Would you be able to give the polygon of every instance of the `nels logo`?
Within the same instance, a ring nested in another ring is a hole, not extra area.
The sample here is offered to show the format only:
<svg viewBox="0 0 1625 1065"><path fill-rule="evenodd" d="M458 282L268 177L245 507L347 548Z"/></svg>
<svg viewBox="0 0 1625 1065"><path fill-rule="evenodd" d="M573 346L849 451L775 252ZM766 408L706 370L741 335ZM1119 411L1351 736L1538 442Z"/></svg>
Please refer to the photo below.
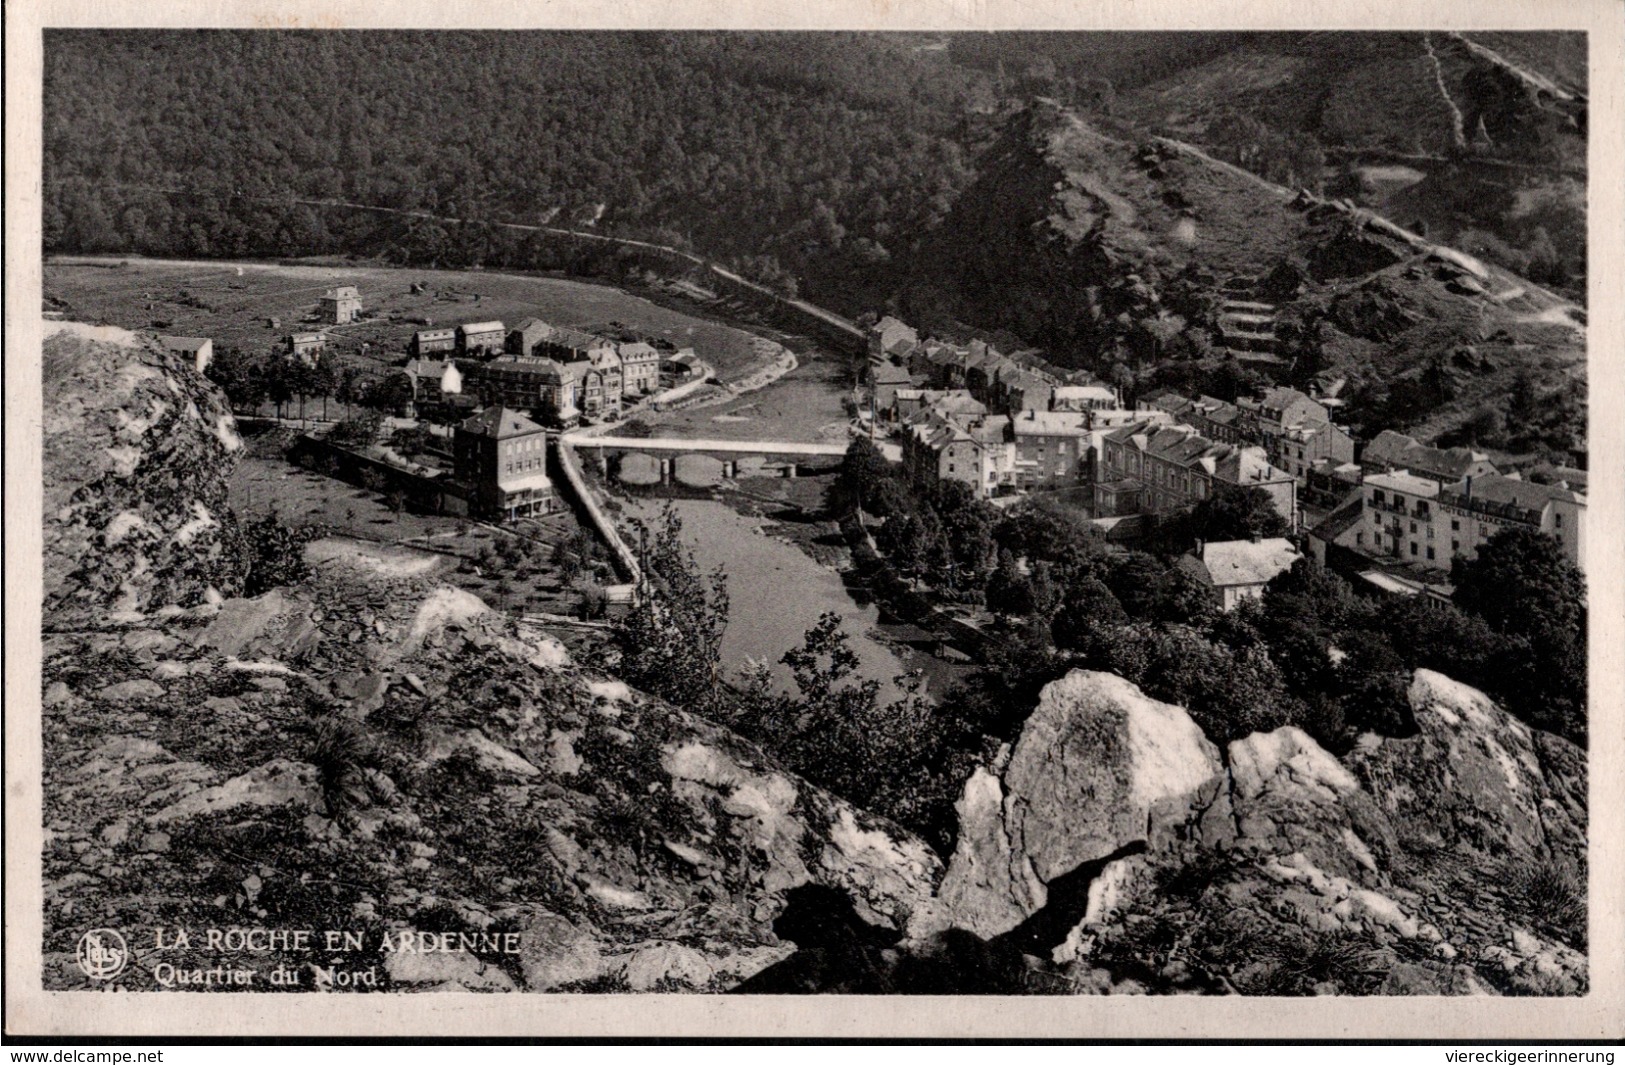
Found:
<svg viewBox="0 0 1625 1065"><path fill-rule="evenodd" d="M110 980L123 972L129 961L129 950L123 937L118 931L103 928L89 930L81 936L77 948L77 961L80 968L90 979L101 981Z"/></svg>

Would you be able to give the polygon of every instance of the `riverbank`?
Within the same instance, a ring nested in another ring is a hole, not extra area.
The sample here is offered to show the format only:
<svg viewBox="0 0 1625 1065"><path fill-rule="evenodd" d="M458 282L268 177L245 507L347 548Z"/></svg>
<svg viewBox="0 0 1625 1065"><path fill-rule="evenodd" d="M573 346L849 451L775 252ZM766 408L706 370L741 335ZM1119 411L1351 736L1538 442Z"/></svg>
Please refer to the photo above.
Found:
<svg viewBox="0 0 1625 1065"><path fill-rule="evenodd" d="M858 663L858 676L879 683L883 702L905 695L897 680L912 667L874 632L883 622L876 606L855 600L837 572L819 564L795 546L771 535L763 519L742 513L719 499L671 499L622 497L625 516L651 523L658 521L664 506L671 505L682 522L684 543L702 572L724 571L731 611L722 642L722 667L730 680L757 663L766 663L775 682L787 690L793 681L789 670L780 661L785 652L801 645L805 633L828 611L838 615Z"/></svg>

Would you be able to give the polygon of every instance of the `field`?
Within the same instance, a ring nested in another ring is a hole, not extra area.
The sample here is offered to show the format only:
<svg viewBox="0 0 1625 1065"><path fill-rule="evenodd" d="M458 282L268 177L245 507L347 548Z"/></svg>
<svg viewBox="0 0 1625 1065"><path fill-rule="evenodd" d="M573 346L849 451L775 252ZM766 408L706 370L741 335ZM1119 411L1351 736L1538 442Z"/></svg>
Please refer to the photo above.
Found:
<svg viewBox="0 0 1625 1065"><path fill-rule="evenodd" d="M482 524L452 517L392 511L383 496L276 458L250 457L240 462L231 482L230 503L240 518L248 521L274 510L288 525L318 524L326 535L427 549L443 556L437 576L472 592L493 607L515 613L573 614L582 595L578 588L561 584L559 571L550 561L553 545L570 536L580 527L568 510L534 520L514 522L502 533ZM500 538L524 545L525 559L507 564L481 555L494 550Z"/></svg>
<svg viewBox="0 0 1625 1065"><path fill-rule="evenodd" d="M495 319L511 326L529 315L556 324L597 332L620 328L694 349L727 381L748 375L754 364L750 333L719 322L692 316L614 287L545 276L308 263L227 262L76 258L49 260L44 266L44 296L64 317L174 335L211 337L217 348L235 347L252 352L270 349L290 332L319 328L311 319L326 288L352 284L360 290L364 310L378 315L369 321L327 328L333 348L347 361L361 360L379 367L404 357L411 334L431 322L438 327Z"/></svg>

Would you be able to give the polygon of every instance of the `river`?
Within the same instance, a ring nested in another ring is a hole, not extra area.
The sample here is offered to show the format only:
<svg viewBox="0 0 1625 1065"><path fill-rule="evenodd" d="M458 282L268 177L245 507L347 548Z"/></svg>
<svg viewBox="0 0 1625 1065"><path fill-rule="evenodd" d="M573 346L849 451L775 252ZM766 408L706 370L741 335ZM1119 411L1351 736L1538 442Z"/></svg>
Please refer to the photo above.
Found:
<svg viewBox="0 0 1625 1065"><path fill-rule="evenodd" d="M837 574L815 562L796 547L763 533L761 519L741 515L722 502L683 498L671 501L683 523L683 539L701 570L708 573L720 567L726 575L731 610L721 647L724 670L731 676L758 660L768 662L779 685L788 689L792 682L789 670L778 661L786 651L801 644L804 635L826 611L840 614L862 678L880 680L882 702L902 695L894 680L909 668L890 647L869 635L880 625L880 612L872 605L860 605L851 597ZM628 513L649 522L657 521L665 500L624 500Z"/></svg>

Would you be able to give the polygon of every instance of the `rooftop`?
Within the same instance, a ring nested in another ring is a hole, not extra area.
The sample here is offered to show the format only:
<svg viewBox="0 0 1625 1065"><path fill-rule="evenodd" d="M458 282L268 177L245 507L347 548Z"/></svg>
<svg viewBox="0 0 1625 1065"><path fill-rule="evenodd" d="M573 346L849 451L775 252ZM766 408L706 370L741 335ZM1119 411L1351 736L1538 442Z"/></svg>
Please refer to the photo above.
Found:
<svg viewBox="0 0 1625 1065"><path fill-rule="evenodd" d="M494 406L469 418L459 426L459 430L500 439L543 432L542 427L521 413L502 406Z"/></svg>
<svg viewBox="0 0 1625 1065"><path fill-rule="evenodd" d="M1435 480L1416 476L1403 469L1392 472L1365 476L1363 483L1369 486L1426 498L1434 498L1439 494L1440 486Z"/></svg>
<svg viewBox="0 0 1625 1065"><path fill-rule="evenodd" d="M1112 390L1102 385L1059 385L1054 388L1054 397L1057 402L1069 399L1096 399L1115 402L1117 397Z"/></svg>
<svg viewBox="0 0 1625 1065"><path fill-rule="evenodd" d="M1476 502L1496 504L1508 504L1533 511L1541 511L1550 503L1556 501L1567 502L1585 506L1586 495L1558 485L1547 485L1526 481L1520 478L1496 474L1465 478L1444 490L1451 495Z"/></svg>
<svg viewBox="0 0 1625 1065"><path fill-rule="evenodd" d="M472 333L495 332L503 331L503 323L499 321L479 321L481 322L464 323L458 327L466 334Z"/></svg>
<svg viewBox="0 0 1625 1065"><path fill-rule="evenodd" d="M1263 584L1290 568L1301 556L1292 542L1284 538L1213 542L1204 544L1195 556L1206 570L1212 583L1218 587L1226 587Z"/></svg>
<svg viewBox="0 0 1625 1065"><path fill-rule="evenodd" d="M210 338L170 336L165 336L160 338L163 346L168 350L182 352L196 352L204 346L212 343Z"/></svg>
<svg viewBox="0 0 1625 1065"><path fill-rule="evenodd" d="M1370 464L1418 470L1441 475L1446 480L1456 479L1467 475L1474 465L1488 461L1487 454L1462 447L1440 449L1423 445L1410 436L1391 430L1384 430L1367 444L1362 453L1362 461Z"/></svg>
<svg viewBox="0 0 1625 1065"><path fill-rule="evenodd" d="M890 362L879 362L872 367L873 378L876 385L907 383L911 380L910 375L907 369Z"/></svg>
<svg viewBox="0 0 1625 1065"><path fill-rule="evenodd" d="M1012 429L1016 436L1040 435L1047 436L1084 436L1088 434L1089 419L1084 412L1026 410L1011 420Z"/></svg>

